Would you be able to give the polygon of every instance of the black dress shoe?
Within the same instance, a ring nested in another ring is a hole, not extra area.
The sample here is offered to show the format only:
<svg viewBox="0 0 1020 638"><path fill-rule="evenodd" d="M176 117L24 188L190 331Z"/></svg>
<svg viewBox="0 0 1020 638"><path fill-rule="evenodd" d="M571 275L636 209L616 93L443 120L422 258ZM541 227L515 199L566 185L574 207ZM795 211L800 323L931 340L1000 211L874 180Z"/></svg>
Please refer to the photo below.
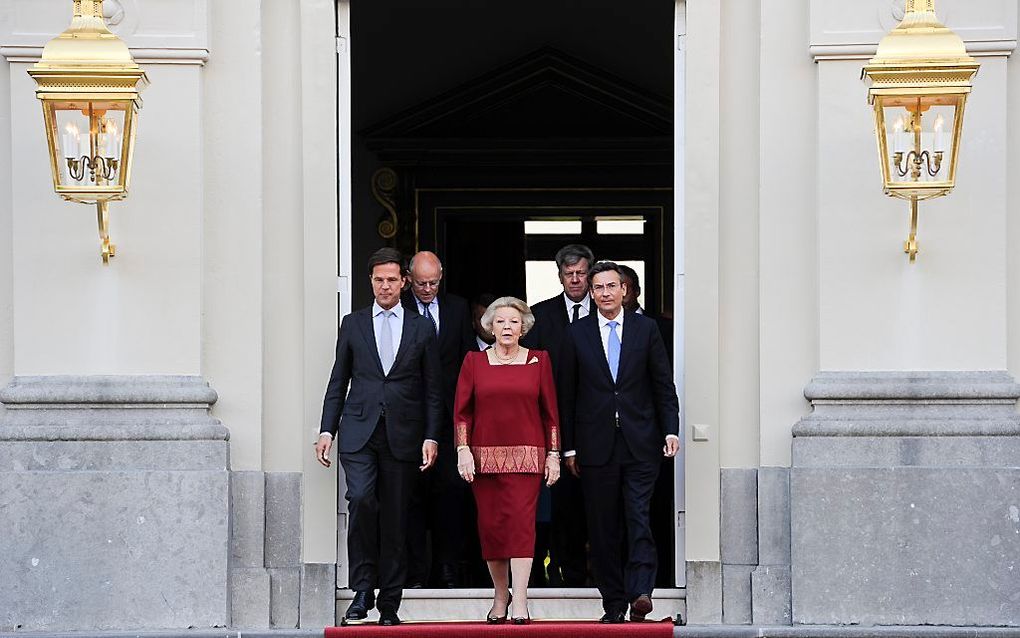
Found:
<svg viewBox="0 0 1020 638"><path fill-rule="evenodd" d="M621 624L625 622L624 611L608 611L601 617L599 622L605 624Z"/></svg>
<svg viewBox="0 0 1020 638"><path fill-rule="evenodd" d="M369 610L373 609L375 602L374 593L371 591L357 591L352 601L345 614L345 619L350 620L362 620L366 618Z"/></svg>
<svg viewBox="0 0 1020 638"><path fill-rule="evenodd" d="M394 626L402 623L395 610L388 610L382 611L381 609L380 614L379 626Z"/></svg>
<svg viewBox="0 0 1020 638"><path fill-rule="evenodd" d="M652 612L653 606L652 601L649 595L643 595L638 596L632 603L631 602L629 620L636 622L643 622L648 613Z"/></svg>

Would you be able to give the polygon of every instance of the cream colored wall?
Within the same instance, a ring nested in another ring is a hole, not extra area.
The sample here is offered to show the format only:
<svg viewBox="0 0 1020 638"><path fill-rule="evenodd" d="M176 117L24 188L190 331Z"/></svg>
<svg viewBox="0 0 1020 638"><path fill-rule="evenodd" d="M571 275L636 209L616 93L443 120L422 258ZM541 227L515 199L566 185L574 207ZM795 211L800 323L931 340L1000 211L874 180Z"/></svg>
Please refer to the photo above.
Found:
<svg viewBox="0 0 1020 638"><path fill-rule="evenodd" d="M759 195L760 163L757 158L760 133L759 104L760 17L757 4L741 0L724 0L721 4L722 36L720 53L719 194L719 417L720 463L722 467L753 467L758 466L759 332ZM695 368L688 373L696 375L700 372Z"/></svg>
<svg viewBox="0 0 1020 638"><path fill-rule="evenodd" d="M719 274L720 242L720 51L721 21L719 4L712 2L688 2L687 7L686 133L685 230L686 276L685 359L686 381L684 401L686 424L685 482L686 516L686 560L691 561L717 561L719 557L720 377L720 278ZM708 426L709 440L694 442L691 436L695 425Z"/></svg>
<svg viewBox="0 0 1020 638"><path fill-rule="evenodd" d="M911 266L900 248L909 224L905 204L883 196L875 155L871 112L859 71L883 34L897 24L896 5L880 0L842 5L820 0L765 0L750 4L731 0L720 3L688 3L686 197L686 403L688 432L696 425L707 425L708 442L687 441L687 560L712 560L718 557L718 484L720 467L789 466L792 427L809 409L802 390L819 370L936 370L999 369L1020 369L1020 322L1006 320L1020 315L1020 296L1014 290L1020 278L1020 264L1007 249L1007 238L1020 239L1020 225L1007 215L1008 182L1005 138L1008 80L1016 72L1004 62L1016 39L1017 3L940 1L940 11L981 56L982 67L969 102L957 189L947 198L921 204L921 256Z"/></svg>
<svg viewBox="0 0 1020 638"><path fill-rule="evenodd" d="M114 262L107 268L100 262L95 207L63 202L53 193L39 104L34 95L35 84L26 72L30 64L18 62L10 66L12 148L18 149L19 160L12 168L12 187L15 278L13 287L15 374L200 374L199 343L201 307L200 265L202 242L201 162L200 79L197 67L186 65L144 65L152 84L144 95L146 104L139 121L130 197L124 202L111 204L111 235L118 248Z"/></svg>
<svg viewBox="0 0 1020 638"><path fill-rule="evenodd" d="M13 285L14 271L13 248L13 225L11 187L13 152L11 141L11 126L9 66L0 59L0 387L5 386L13 375L14 371L13 308ZM0 404L0 413L5 409Z"/></svg>
<svg viewBox="0 0 1020 638"><path fill-rule="evenodd" d="M875 149L872 114L866 106L866 88L859 78L861 60L819 62L819 158L840 158L819 171L820 363L825 370L975 370L1006 368L1006 270L1005 91L1005 59L984 57L967 109L956 190L947 197L920 204L919 239L921 251L914 265L901 253L909 222L907 203L883 196Z"/></svg>
<svg viewBox="0 0 1020 638"><path fill-rule="evenodd" d="M210 7L210 59L203 72L204 194L203 246L204 250L202 337L203 373L220 395L213 412L231 429L231 467L236 470L262 469L263 294L263 251L264 179L262 161L264 145L261 80L262 60L262 21L258 3L245 0L215 0Z"/></svg>
<svg viewBox="0 0 1020 638"><path fill-rule="evenodd" d="M759 284L759 458L761 466L789 466L791 453L791 429L798 419L809 411L802 389L818 370L818 339L817 212L814 186L817 174L816 128L817 68L805 49L809 38L809 0L762 0L759 71L761 82L759 118Z"/></svg>
<svg viewBox="0 0 1020 638"><path fill-rule="evenodd" d="M311 445L317 434L323 392L331 367L337 327L337 262L336 117L335 8L331 0L293 0L253 3L242 0L223 0L211 4L211 55L205 71L206 183L206 221L205 316L203 338L203 370L221 396L215 410L232 431L232 468L303 472L303 561L332 562L336 560L337 466L327 471L314 462Z"/></svg>
<svg viewBox="0 0 1020 638"><path fill-rule="evenodd" d="M311 438L302 426L304 376L303 372L302 325L304 292L302 259L303 247L302 171L302 143L296 127L289 124L301 121L293 99L301 93L301 75L294 70L300 68L300 11L298 1L261 3L261 24L273 26L262 31L262 67L261 78L262 120L260 124L266 151L262 156L262 175L272 177L265 181L265 217L261 241L262 259L265 269L262 281L264 305L263 393L262 398L263 467L268 471L299 471Z"/></svg>
<svg viewBox="0 0 1020 638"><path fill-rule="evenodd" d="M1007 203L1006 242L1008 246L1006 254L1007 298L1007 368L1015 378L1020 379L1020 250L1016 247L1020 247L1020 161L1015 156L1016 149L1020 149L1020 61L1013 55L1006 64L1006 94L1008 118L1006 132L1006 148L1014 150L1006 159ZM1020 24L1017 29L1020 33Z"/></svg>
<svg viewBox="0 0 1020 638"><path fill-rule="evenodd" d="M335 34L336 8L334 0L300 0L301 58L302 188L300 205L303 211L303 251L300 256L303 275L303 315L302 322L303 382L300 444L304 449L301 459L305 505L303 512L303 554L305 562L332 562L337 560L336 512L338 463L326 471L314 460L311 445L317 435L324 391L333 362L338 323L337 307L338 235L337 151L337 67ZM346 561L341 557L341 578L346 578Z"/></svg>

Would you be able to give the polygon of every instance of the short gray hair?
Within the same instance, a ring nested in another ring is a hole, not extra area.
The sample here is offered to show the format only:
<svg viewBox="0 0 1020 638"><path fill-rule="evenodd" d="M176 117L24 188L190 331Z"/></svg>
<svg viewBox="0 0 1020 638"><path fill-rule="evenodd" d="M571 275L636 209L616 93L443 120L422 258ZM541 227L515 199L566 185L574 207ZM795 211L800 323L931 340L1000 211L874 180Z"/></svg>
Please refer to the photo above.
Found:
<svg viewBox="0 0 1020 638"><path fill-rule="evenodd" d="M565 266L571 266L578 263L581 259L585 259L589 268L594 264L594 256L590 248L581 244L569 244L561 248L555 255L555 261L559 272L562 273Z"/></svg>
<svg viewBox="0 0 1020 638"><path fill-rule="evenodd" d="M490 304L481 318L480 323L485 330L491 333L494 316L495 312L501 308L512 308L518 311L522 317L522 336L528 333L535 323L535 318L529 306L523 300L510 296L505 296L497 299Z"/></svg>

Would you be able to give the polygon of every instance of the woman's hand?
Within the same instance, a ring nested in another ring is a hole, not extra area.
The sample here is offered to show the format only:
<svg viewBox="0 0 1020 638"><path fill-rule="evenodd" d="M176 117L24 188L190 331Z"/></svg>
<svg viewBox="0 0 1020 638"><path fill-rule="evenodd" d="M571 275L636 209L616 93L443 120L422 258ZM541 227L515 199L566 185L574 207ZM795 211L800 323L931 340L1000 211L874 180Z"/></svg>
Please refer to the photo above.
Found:
<svg viewBox="0 0 1020 638"><path fill-rule="evenodd" d="M547 486L551 486L556 483L560 476L560 459L558 454L554 455L547 455L544 476Z"/></svg>
<svg viewBox="0 0 1020 638"><path fill-rule="evenodd" d="M475 471L475 466L474 459L469 447L465 446L461 446L457 451L458 458L457 469L462 479L469 483L473 482Z"/></svg>

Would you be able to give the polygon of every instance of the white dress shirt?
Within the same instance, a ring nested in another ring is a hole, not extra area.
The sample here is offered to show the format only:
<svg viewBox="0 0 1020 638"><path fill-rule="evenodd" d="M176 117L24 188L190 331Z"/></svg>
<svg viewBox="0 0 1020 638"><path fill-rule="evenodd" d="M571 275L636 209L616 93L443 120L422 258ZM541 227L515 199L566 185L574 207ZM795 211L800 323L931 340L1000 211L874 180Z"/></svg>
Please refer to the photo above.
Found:
<svg viewBox="0 0 1020 638"><path fill-rule="evenodd" d="M564 292L562 296L565 303L569 323L573 321L573 305L580 304L578 315L578 320L587 316L588 317L591 299L590 295L585 295L579 303L572 300Z"/></svg>
<svg viewBox="0 0 1020 638"><path fill-rule="evenodd" d="M440 327L439 306L438 297L437 295L429 305L429 313L435 323L437 335L439 333ZM424 316L425 312L425 304L415 296L415 299L419 314Z"/></svg>
<svg viewBox="0 0 1020 638"><path fill-rule="evenodd" d="M404 317L404 309L402 305L398 303L389 310L395 315L389 321L391 332L394 358L396 357L401 340ZM373 325L374 334L377 348L377 352L380 352L379 348L384 310L375 300L372 307ZM388 374L389 370L384 370L384 373Z"/></svg>
<svg viewBox="0 0 1020 638"><path fill-rule="evenodd" d="M622 347L624 314L622 307L615 318L609 319L603 316L601 312L597 313L597 318L603 349L608 361L608 357L609 321L617 321L616 332Z"/></svg>
<svg viewBox="0 0 1020 638"><path fill-rule="evenodd" d="M484 351L493 346L476 335L476 344L479 351Z"/></svg>

